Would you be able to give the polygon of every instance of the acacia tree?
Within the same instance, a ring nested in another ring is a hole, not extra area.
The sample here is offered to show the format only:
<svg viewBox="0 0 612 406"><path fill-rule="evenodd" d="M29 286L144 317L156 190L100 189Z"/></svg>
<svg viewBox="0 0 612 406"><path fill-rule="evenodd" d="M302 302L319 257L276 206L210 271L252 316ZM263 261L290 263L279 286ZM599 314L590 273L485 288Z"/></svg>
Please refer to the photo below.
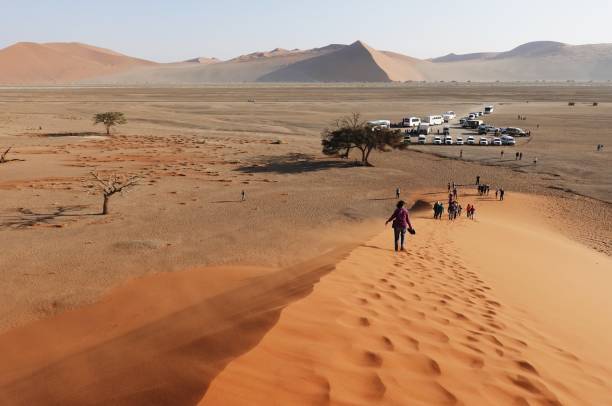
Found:
<svg viewBox="0 0 612 406"><path fill-rule="evenodd" d="M104 215L108 214L108 204L110 197L117 193L124 193L129 189L137 185L139 178L135 176L129 176L114 174L110 175L107 179L103 178L96 172L91 172L92 177L93 177L102 193L103 197L102 211L101 214Z"/></svg>
<svg viewBox="0 0 612 406"><path fill-rule="evenodd" d="M369 161L370 153L375 150L386 151L393 149L403 149L406 147L403 136L399 130L391 130L387 128L379 127L373 127L361 120L359 113L352 113L350 116L344 117L336 121L333 129L324 129L322 136L323 153L327 155L339 156L348 158L351 150L356 149L360 151L361 157L361 164L367 166L373 166Z"/></svg>
<svg viewBox="0 0 612 406"><path fill-rule="evenodd" d="M110 131L111 127L118 125L125 124L127 123L127 119L125 117L124 113L120 112L107 112L103 113L99 113L95 114L93 120L95 125L101 123L106 127L106 134L110 136Z"/></svg>

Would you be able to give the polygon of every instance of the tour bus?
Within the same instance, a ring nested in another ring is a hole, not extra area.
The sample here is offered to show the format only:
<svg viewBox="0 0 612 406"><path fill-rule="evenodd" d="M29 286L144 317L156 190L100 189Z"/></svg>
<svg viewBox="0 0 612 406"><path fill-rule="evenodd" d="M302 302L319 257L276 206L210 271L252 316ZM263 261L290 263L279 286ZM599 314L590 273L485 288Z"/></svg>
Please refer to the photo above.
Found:
<svg viewBox="0 0 612 406"><path fill-rule="evenodd" d="M484 110L484 114L489 114L493 113L494 110L494 106L492 105L488 105L490 106L485 106Z"/></svg>
<svg viewBox="0 0 612 406"><path fill-rule="evenodd" d="M402 122L403 123L403 127L413 128L418 127L421 123L421 119L417 117L407 117L409 118L404 118Z"/></svg>
<svg viewBox="0 0 612 406"><path fill-rule="evenodd" d="M374 128L390 128L391 124L391 121L389 120L375 120L373 121L369 121L368 124L369 125Z"/></svg>
<svg viewBox="0 0 612 406"><path fill-rule="evenodd" d="M442 125L444 122L444 118L440 115L433 115L435 116L430 116L426 117L424 121L430 125Z"/></svg>

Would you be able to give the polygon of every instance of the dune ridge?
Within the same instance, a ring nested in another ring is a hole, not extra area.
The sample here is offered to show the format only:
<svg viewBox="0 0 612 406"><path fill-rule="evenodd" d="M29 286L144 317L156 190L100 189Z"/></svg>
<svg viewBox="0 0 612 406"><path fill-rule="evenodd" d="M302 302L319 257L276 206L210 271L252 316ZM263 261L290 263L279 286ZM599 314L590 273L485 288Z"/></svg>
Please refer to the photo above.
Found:
<svg viewBox="0 0 612 406"><path fill-rule="evenodd" d="M470 249L469 244L457 245L457 239L467 240L479 233L483 241L500 239L500 230L479 230L480 220L472 222L466 219L453 223L430 220L429 211L416 216L417 238L411 239L407 253L393 254L390 250L389 230L357 248L317 285L310 296L289 306L274 327L254 349L232 362L212 383L199 405L330 404L363 404L419 405L446 404L605 404L610 400L612 371L606 360L609 335L597 336L590 329L581 332L594 339L586 346L585 341L573 341L571 328L552 328L541 321L556 310L539 304L534 298L526 304L509 294L499 295L496 291L509 280L520 288L530 283L524 275L536 271L539 264L513 276L509 267L484 272L483 267L495 263L496 253ZM611 324L604 303L580 309L581 296L562 291L556 299L578 306L577 313L567 317L593 317L599 326ZM495 220L521 228L520 212L534 209L533 201L513 194L514 204L508 217ZM594 271L605 269L611 260L582 247L575 255ZM573 243L556 235L550 246L544 245L540 252L533 248L530 256L555 261L550 251L573 247ZM591 271L555 263L566 282L590 277ZM527 231L519 234L525 245L534 245L549 238ZM499 208L484 208L484 203L479 203L479 216L502 215ZM605 297L605 292L596 292L595 303ZM538 277L536 292L546 284Z"/></svg>
<svg viewBox="0 0 612 406"><path fill-rule="evenodd" d="M509 204L483 200L468 192L460 199L478 202L478 221L439 222L431 220L427 204L420 203L412 216L419 234L409 240L409 252L396 254L389 250L389 230L360 244L343 245L315 259L282 270L231 267L200 269L154 275L128 282L103 298L100 302L0 334L0 403L19 405L42 404L201 404L205 405L312 404L449 404L472 403L505 404L605 404L611 392L612 370L606 362L610 334L592 329L580 329L581 336L571 334L550 315L556 308L545 303L556 292L549 292L546 300L538 301L547 278L529 279L536 297L519 297L527 274L537 272L541 259L554 260L551 251L567 250L584 267L579 270L562 258L553 265L570 288L562 291L564 303L575 309L572 318L590 318L601 327L612 325L607 309L612 301L604 288L585 291L589 283L571 283L585 278L602 287L609 286L612 276L599 271L610 267L610 258L573 243L533 222L543 202L513 193ZM500 257L493 251L464 243L476 237L492 242L504 237L502 224L512 229L527 247L532 246L533 266L515 274L507 267L488 269ZM592 296L592 303L578 305L585 293Z"/></svg>

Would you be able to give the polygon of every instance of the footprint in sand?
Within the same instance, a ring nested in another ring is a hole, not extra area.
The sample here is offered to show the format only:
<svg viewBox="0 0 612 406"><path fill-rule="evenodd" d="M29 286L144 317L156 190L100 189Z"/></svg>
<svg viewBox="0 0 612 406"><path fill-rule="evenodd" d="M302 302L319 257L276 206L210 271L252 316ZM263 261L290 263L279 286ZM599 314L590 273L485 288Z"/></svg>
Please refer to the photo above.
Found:
<svg viewBox="0 0 612 406"><path fill-rule="evenodd" d="M534 366L528 362L523 360L518 360L520 361L515 361L518 367L522 370L533 374L537 376L539 376L538 372Z"/></svg>
<svg viewBox="0 0 612 406"><path fill-rule="evenodd" d="M371 351L364 351L362 357L365 364L366 365L372 367L378 367L382 366L383 362L383 360L382 356L375 352Z"/></svg>
<svg viewBox="0 0 612 406"><path fill-rule="evenodd" d="M389 351L394 351L395 347L391 339L385 336L384 335L381 339L383 343L384 348Z"/></svg>

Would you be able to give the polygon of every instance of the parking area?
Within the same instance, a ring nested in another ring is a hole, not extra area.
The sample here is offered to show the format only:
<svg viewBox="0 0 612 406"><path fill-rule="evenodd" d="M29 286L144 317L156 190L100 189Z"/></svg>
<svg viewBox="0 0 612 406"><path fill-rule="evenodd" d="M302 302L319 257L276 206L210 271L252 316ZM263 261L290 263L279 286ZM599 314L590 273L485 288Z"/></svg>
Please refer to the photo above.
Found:
<svg viewBox="0 0 612 406"><path fill-rule="evenodd" d="M465 116L460 118L452 111L447 112L440 115L429 116L421 118L417 117L408 117L403 119L401 123L397 123L394 127L403 128L406 135L405 139L406 143L421 145L487 146L516 146L518 139L530 137L530 132L517 127L500 127L493 125L494 113L494 105L487 105L480 111L471 112Z"/></svg>

